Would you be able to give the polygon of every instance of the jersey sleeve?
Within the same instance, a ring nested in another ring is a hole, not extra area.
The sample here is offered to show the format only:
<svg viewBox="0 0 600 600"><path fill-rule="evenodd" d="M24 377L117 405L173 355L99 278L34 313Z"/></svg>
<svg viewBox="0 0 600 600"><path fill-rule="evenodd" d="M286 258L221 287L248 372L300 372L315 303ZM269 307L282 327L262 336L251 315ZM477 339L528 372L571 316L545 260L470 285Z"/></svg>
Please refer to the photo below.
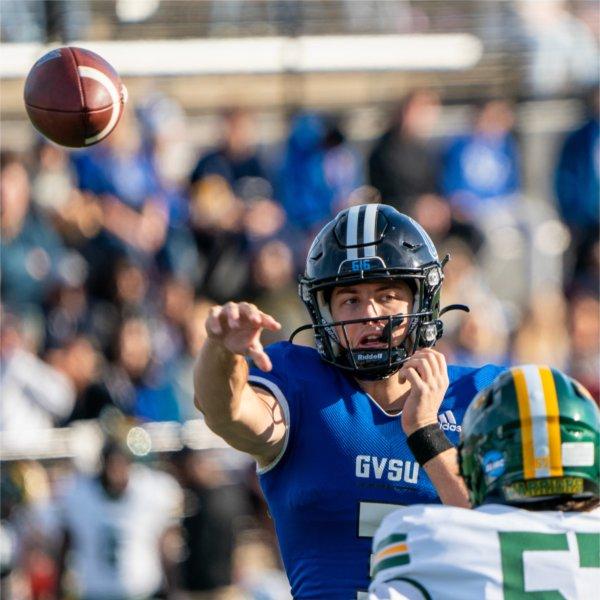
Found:
<svg viewBox="0 0 600 600"><path fill-rule="evenodd" d="M258 474L263 474L274 468L283 457L288 447L290 438L294 429L294 423L296 419L296 398L293 375L294 368L299 368L290 356L291 345L286 343L275 343L264 349L271 360L273 368L268 373L259 369L252 363L248 380L249 384L254 387L259 387L265 390L275 397L282 409L287 426L284 443L280 452L271 463L257 470Z"/></svg>

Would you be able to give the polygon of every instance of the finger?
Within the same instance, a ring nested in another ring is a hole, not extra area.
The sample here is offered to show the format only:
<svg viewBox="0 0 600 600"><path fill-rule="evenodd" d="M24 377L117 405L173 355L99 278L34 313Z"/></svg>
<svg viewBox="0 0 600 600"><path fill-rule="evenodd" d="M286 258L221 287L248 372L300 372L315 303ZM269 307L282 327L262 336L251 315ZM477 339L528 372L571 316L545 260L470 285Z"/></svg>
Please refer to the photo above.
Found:
<svg viewBox="0 0 600 600"><path fill-rule="evenodd" d="M277 331L281 329L282 325L274 318L270 315L261 311L260 311L262 327L271 331Z"/></svg>
<svg viewBox="0 0 600 600"><path fill-rule="evenodd" d="M433 350L433 355L438 365L439 371L442 377L447 385L449 381L448 373L448 369L445 357L441 352Z"/></svg>
<svg viewBox="0 0 600 600"><path fill-rule="evenodd" d="M239 309L240 320L246 320L253 324L258 326L262 324L262 320L261 313L255 305L245 302L243 302L238 305Z"/></svg>
<svg viewBox="0 0 600 600"><path fill-rule="evenodd" d="M431 365L429 361L426 357L417 357L419 358L414 358L412 364L409 365L415 368L423 381L431 385L435 382L435 378L433 370Z"/></svg>
<svg viewBox="0 0 600 600"><path fill-rule="evenodd" d="M233 302L229 302L223 306L223 312L226 317L226 321L228 325L231 329L235 329L239 328L239 306Z"/></svg>
<svg viewBox="0 0 600 600"><path fill-rule="evenodd" d="M416 357L426 362L431 370L433 378L440 379L442 374L441 370L440 370L438 361L434 353L429 349L423 349L414 354Z"/></svg>
<svg viewBox="0 0 600 600"><path fill-rule="evenodd" d="M215 306L210 309L209 314L206 320L205 326L209 334L220 335L224 332L220 322L220 316L222 312L222 306Z"/></svg>
<svg viewBox="0 0 600 600"><path fill-rule="evenodd" d="M425 390L426 386L415 368L408 366L404 367L404 376L407 381L412 385L410 386L420 390Z"/></svg>
<svg viewBox="0 0 600 600"><path fill-rule="evenodd" d="M263 348L260 343L255 343L253 346L249 347L247 354L251 357L257 367L263 371L268 372L272 370L272 364L269 356L265 353Z"/></svg>
<svg viewBox="0 0 600 600"><path fill-rule="evenodd" d="M422 351L424 356L426 356L432 366L436 378L446 386L448 383L448 375L446 361L443 354L435 350L429 348Z"/></svg>

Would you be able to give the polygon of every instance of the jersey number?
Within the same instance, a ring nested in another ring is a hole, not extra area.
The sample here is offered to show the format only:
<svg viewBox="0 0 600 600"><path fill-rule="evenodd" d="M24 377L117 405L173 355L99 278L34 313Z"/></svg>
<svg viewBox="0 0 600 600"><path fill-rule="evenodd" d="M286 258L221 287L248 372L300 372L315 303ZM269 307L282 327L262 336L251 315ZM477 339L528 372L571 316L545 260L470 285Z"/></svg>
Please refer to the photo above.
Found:
<svg viewBox="0 0 600 600"><path fill-rule="evenodd" d="M404 506L399 504L390 504L370 502L359 502L358 532L358 537L363 538L372 538L384 517L395 510ZM356 600L368 600L368 591L357 591Z"/></svg>
<svg viewBox="0 0 600 600"><path fill-rule="evenodd" d="M525 573L523 555L525 551L569 551L568 539L566 534L555 534L524 532L499 532L504 600L564 600L565 596L555 589L529 592L525 590ZM600 568L600 537L596 534L577 533L576 537L579 554L579 567L584 568Z"/></svg>
<svg viewBox="0 0 600 600"><path fill-rule="evenodd" d="M102 542L101 547L102 548L101 555L104 563L114 569L117 567L120 542L119 533L117 529L112 527L109 525L105 525L102 530L102 534L101 538Z"/></svg>

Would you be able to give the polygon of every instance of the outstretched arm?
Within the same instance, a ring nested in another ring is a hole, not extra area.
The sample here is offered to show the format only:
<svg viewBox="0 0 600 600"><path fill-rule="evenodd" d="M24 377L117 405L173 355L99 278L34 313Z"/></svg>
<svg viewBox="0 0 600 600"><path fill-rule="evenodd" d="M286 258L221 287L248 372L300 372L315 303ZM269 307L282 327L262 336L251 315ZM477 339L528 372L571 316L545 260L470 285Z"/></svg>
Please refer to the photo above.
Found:
<svg viewBox="0 0 600 600"><path fill-rule="evenodd" d="M250 356L262 371L271 371L272 365L260 342L260 334L264 328L274 331L280 329L280 324L272 317L250 303L231 303L213 307L206 322L208 338L201 350L194 371L195 405L204 415L207 426L230 445L253 456L261 467L269 464L279 453L283 445L287 426L281 406L271 394L259 388L252 388L248 383L248 365L244 356Z"/></svg>

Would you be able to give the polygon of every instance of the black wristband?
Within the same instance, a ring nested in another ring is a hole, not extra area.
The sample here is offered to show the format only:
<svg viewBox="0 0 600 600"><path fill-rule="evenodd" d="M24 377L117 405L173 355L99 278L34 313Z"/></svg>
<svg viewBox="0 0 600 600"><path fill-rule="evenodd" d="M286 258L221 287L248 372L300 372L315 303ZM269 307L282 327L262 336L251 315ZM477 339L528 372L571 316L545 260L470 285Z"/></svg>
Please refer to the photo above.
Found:
<svg viewBox="0 0 600 600"><path fill-rule="evenodd" d="M423 427L415 431L407 438L407 442L410 449L418 463L423 466L430 460L439 454L449 449L454 447L440 428L439 424L435 423Z"/></svg>

